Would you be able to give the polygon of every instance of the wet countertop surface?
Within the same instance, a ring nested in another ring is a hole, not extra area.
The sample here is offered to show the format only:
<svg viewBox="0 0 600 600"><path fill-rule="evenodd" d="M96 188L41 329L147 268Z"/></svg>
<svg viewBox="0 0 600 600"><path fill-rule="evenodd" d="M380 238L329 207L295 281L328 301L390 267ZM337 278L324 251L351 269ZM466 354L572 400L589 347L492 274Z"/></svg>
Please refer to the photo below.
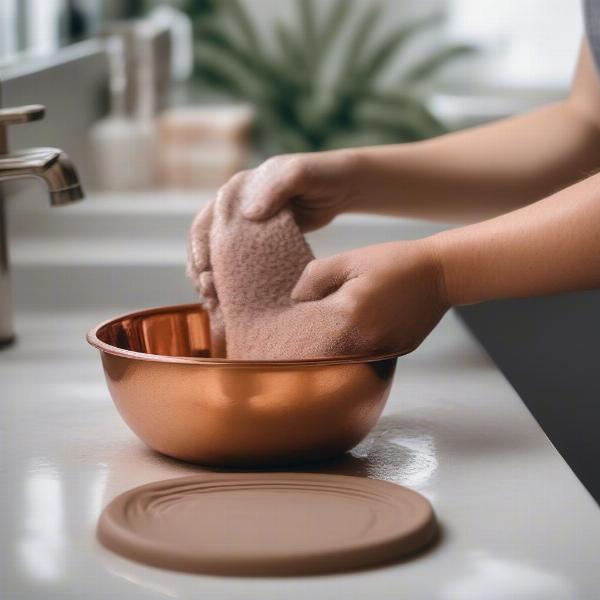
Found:
<svg viewBox="0 0 600 600"><path fill-rule="evenodd" d="M86 329L117 311L65 313L23 312L18 320L19 345L0 353L0 558L0 596L3 600L22 599L251 598L257 600L315 598L393 598L467 600L472 598L583 599L596 598L600 587L600 510L543 433L506 380L469 335L455 315L450 314L417 352L399 361L394 388L378 428L352 454L341 461L309 469L385 479L418 490L434 504L443 530L441 540L432 550L405 562L353 573L301 578L232 578L186 575L143 566L115 556L98 545L93 534L100 511L116 494L143 483L199 472L200 468L165 458L145 448L125 426L112 404L102 376L99 357L83 340Z"/></svg>

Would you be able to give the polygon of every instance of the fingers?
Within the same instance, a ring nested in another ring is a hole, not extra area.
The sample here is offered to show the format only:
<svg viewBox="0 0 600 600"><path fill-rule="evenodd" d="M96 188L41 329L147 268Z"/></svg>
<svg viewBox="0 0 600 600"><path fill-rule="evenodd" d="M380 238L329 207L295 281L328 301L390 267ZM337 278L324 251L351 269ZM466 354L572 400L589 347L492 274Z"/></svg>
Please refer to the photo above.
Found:
<svg viewBox="0 0 600 600"><path fill-rule="evenodd" d="M204 295L204 289L211 295L210 290L215 287L204 273L211 270L210 253L210 235L215 217L215 205L218 214L222 217L230 217L235 208L235 201L239 193L239 189L243 183L246 172L240 172L231 178L229 182L220 189L215 200L211 201L195 218L190 229L188 240L188 251L187 274L195 283L200 293Z"/></svg>
<svg viewBox="0 0 600 600"><path fill-rule="evenodd" d="M209 238L213 217L213 208L211 203L200 212L195 218L191 227L188 239L188 249L187 272L188 276L197 284L201 273L210 268L209 242Z"/></svg>
<svg viewBox="0 0 600 600"><path fill-rule="evenodd" d="M252 171L241 171L229 179L229 181L220 188L213 204L215 213L219 219L227 221L233 218L240 211L240 203L243 197L244 193L252 174Z"/></svg>
<svg viewBox="0 0 600 600"><path fill-rule="evenodd" d="M190 229L188 240L187 276L193 281L198 292L203 298L205 307L209 310L213 310L218 303L210 257L210 237L215 215L215 206L219 205L217 211L221 217L229 218L236 209L238 196L248 174L247 172L240 172L219 190L217 198L204 208L195 218Z"/></svg>
<svg viewBox="0 0 600 600"><path fill-rule="evenodd" d="M199 274L198 281L198 291L206 300L211 299L217 299L217 294L214 282L214 277L212 271L205 271Z"/></svg>
<svg viewBox="0 0 600 600"><path fill-rule="evenodd" d="M281 210L293 197L302 193L306 186L308 174L304 160L298 155L277 156L266 161L259 167L253 171L242 191L242 214L247 218L253 220L266 220Z"/></svg>
<svg viewBox="0 0 600 600"><path fill-rule="evenodd" d="M291 293L292 300L299 302L303 302L319 300L335 292L350 278L350 274L343 256L340 255L324 259L316 259L312 261L307 265Z"/></svg>
<svg viewBox="0 0 600 600"><path fill-rule="evenodd" d="M210 321L211 337L211 357L225 357L225 341L224 324L215 286L213 272L211 271L209 243L210 232L213 221L213 211L214 203L212 202L200 212L193 221L188 238L188 250L187 275L192 279L197 290L202 297L202 305L211 315Z"/></svg>

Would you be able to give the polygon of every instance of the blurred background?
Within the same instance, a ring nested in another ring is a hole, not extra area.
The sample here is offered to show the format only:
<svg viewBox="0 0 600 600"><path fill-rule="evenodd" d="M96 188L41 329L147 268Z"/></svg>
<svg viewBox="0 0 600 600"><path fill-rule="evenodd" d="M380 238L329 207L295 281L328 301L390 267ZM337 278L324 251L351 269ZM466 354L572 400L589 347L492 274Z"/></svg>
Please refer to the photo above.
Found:
<svg viewBox="0 0 600 600"><path fill-rule="evenodd" d="M64 309L100 304L137 306L189 300L193 295L182 274L187 229L194 214L234 172L257 164L272 154L386 143L408 143L515 114L567 95L581 35L580 7L569 0L524 0L499 3L489 0L213 0L0 0L0 106L7 107L38 103L47 106L46 119L9 128L9 147L59 146L73 157L87 193L86 202L50 211L41 185L5 184L8 228L13 269L13 293L17 306L36 308L40 303ZM349 216L326 231L310 236L318 255L389 239L420 237L445 225Z"/></svg>
<svg viewBox="0 0 600 600"><path fill-rule="evenodd" d="M306 151L371 144L412 142L519 113L566 96L582 33L580 4L571 0L318 0L0 0L0 107L37 103L47 105L45 120L10 128L10 147L59 146L73 157L88 195L84 202L57 210L50 209L43 186L4 185L12 272L12 291L18 320L37 310L50 313L97 310L106 315L129 308L194 301L194 293L184 276L185 238L193 215L233 173L276 153ZM485 304L462 311L464 317L579 476L600 497L595 425L600 384L593 361L599 350L596 331L598 296L597 292L559 297ZM423 236L446 226L349 214L309 238L318 256L372 243Z"/></svg>
<svg viewBox="0 0 600 600"><path fill-rule="evenodd" d="M5 67L33 68L47 60L57 61L84 40L101 40L107 55L108 85L89 99L101 120L85 133L89 143L83 155L96 163L90 184L100 189L140 189L158 186L203 187L218 185L234 171L274 153L306 151L376 143L408 142L509 115L566 94L581 33L580 9L568 0L527 0L499 3L488 0L386 0L363 2L348 0L284 0L277 2L261 0L0 0L0 59ZM124 169L122 155L135 162Z"/></svg>

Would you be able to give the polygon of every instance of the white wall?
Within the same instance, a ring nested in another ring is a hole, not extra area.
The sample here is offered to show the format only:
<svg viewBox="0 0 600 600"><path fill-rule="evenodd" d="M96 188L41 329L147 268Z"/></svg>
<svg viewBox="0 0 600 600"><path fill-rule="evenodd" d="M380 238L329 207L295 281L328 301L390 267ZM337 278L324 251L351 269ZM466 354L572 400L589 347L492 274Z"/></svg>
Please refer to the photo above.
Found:
<svg viewBox="0 0 600 600"><path fill-rule="evenodd" d="M450 36L485 47L488 51L487 59L480 71L481 79L500 85L512 87L566 87L570 81L582 32L581 3L575 0L516 0L500 2L496 0L448 0L449 15L448 30Z"/></svg>
<svg viewBox="0 0 600 600"><path fill-rule="evenodd" d="M485 85L496 87L525 89L534 88L564 89L569 85L582 33L581 4L575 0L378 0L386 12L378 30L382 34L411 18L438 10L447 10L448 22L445 29L411 47L411 51L400 60L412 59L425 46L430 46L448 38L454 41L472 43L481 48L480 58L466 76L471 81L476 80ZM272 18L295 19L295 0L242 0L268 38ZM316 4L323 15L330 8L334 0L317 0ZM357 1L354 6L363 9L369 2ZM355 10L354 21L358 19L359 11ZM459 71L461 77L466 75Z"/></svg>

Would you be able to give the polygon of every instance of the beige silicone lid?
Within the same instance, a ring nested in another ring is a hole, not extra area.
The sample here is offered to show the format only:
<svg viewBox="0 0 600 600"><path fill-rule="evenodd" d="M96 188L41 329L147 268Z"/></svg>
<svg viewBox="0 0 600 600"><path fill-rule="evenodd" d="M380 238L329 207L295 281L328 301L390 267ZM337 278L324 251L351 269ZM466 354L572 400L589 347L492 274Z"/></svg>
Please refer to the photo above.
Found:
<svg viewBox="0 0 600 600"><path fill-rule="evenodd" d="M406 488L378 480L338 475L298 473L210 473L150 483L123 493L107 506L100 517L97 534L101 543L111 550L130 559L154 566L186 572L231 575L295 575L342 571L393 561L422 549L435 538L437 528L432 507L423 496Z"/></svg>

